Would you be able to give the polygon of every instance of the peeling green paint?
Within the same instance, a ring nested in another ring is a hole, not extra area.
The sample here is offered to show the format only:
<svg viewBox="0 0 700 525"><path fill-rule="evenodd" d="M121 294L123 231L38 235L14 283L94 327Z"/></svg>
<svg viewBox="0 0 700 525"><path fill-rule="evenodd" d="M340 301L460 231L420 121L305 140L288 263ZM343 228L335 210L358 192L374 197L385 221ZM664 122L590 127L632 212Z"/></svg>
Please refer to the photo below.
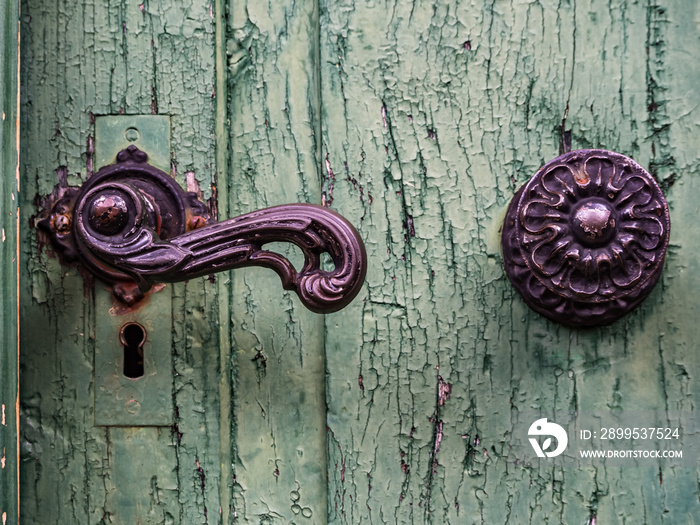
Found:
<svg viewBox="0 0 700 525"><path fill-rule="evenodd" d="M108 523L140 517L147 523L365 523L663 523L668 525L698 523L698 465L694 459L682 468L653 464L579 464L575 470L536 461L509 448L517 425L531 414L643 411L668 418L677 411L685 413L686 431L696 427L698 310L700 235L691 221L698 215L698 77L697 6L692 2L413 2L409 1L259 2L214 2L74 3L37 0L23 5L22 246L22 506L24 523ZM92 286L74 267L62 267L42 236L28 227L47 197L90 176L95 115L169 114L173 126L170 170L181 184L196 185L221 218L284 202L323 202L359 226L370 261L365 290L346 310L324 317L307 313L268 270L248 269L172 286L172 403L176 424L166 429L109 429L93 427L93 357L97 311ZM602 147L632 156L660 179L669 203L673 227L666 268L658 287L636 312L608 327L575 331L549 322L528 310L503 275L499 238L505 210L516 188L571 141L572 148ZM142 496L125 502L119 488L130 481Z"/></svg>
<svg viewBox="0 0 700 525"><path fill-rule="evenodd" d="M326 523L326 434L323 317L309 312L290 294L281 292L276 274L263 269L248 269L231 274L231 301L232 341L235 347L234 459L234 511L237 523ZM232 215L268 206L292 202L321 203L319 129L321 114L316 63L318 51L317 7L314 1L262 3L252 2L229 2L229 32L231 48L244 51L245 58L229 57L230 141L229 209Z"/></svg>
<svg viewBox="0 0 700 525"><path fill-rule="evenodd" d="M63 267L36 229L28 228L47 197L86 179L96 167L94 163L95 115L169 115L171 124L173 153L165 167L185 187L187 171L193 172L205 199L210 199L215 175L215 97L215 26L208 4L197 2L131 2L89 3L29 1L22 6L23 55L22 200L22 462L21 483L23 523L133 523L136 515L146 523L204 523L217 521L220 500L219 401L215 388L219 377L218 345L216 313L216 288L204 279L172 286L172 309L161 313L169 318L173 340L167 371L173 389L170 402L176 419L172 427L141 432L93 426L93 358L96 341L96 317L109 314L96 309L91 279L84 281L76 266ZM145 489L131 507L123 501L125 482L133 494Z"/></svg>
<svg viewBox="0 0 700 525"><path fill-rule="evenodd" d="M696 149L697 91L688 83L698 79L698 66L681 57L698 53L693 20L698 8L693 2L437 2L347 2L321 2L321 56L324 186L333 196L333 207L359 226L370 259L365 298L326 320L327 387L329 439L329 522L334 523L520 523L698 523L697 462L690 460L683 469L580 465L571 471L534 463L506 448L519 415L535 411L550 415L556 410L610 412L612 406L653 411L687 410L686 424L694 427L698 357L695 351L698 277L694 254L700 246L696 228L686 227L697 212ZM633 156L665 182L673 223L671 248L662 282L640 309L611 327L573 331L548 322L526 308L503 274L499 241L505 207L516 189L557 153L568 133L574 148L603 147ZM439 395L450 384L449 398Z"/></svg>

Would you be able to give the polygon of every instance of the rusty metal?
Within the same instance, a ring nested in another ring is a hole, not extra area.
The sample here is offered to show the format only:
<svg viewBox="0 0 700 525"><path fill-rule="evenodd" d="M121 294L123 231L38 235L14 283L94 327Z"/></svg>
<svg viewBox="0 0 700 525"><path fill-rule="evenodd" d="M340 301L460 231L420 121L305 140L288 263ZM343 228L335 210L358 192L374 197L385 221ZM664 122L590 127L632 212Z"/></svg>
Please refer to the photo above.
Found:
<svg viewBox="0 0 700 525"><path fill-rule="evenodd" d="M197 216L193 216L190 220L188 224L190 230L198 229L207 225L207 221L205 217Z"/></svg>
<svg viewBox="0 0 700 525"><path fill-rule="evenodd" d="M620 154L602 150L580 150L564 154L545 165L515 194L508 209L502 234L502 246L506 272L511 282L532 309L557 322L574 326L593 326L611 323L628 313L649 295L661 275L669 238L670 221L667 203L658 185L647 171L632 160Z"/></svg>
<svg viewBox="0 0 700 525"><path fill-rule="evenodd" d="M148 164L146 154L133 145L119 153L116 163L103 168L78 189L70 191L38 225L50 233L55 246L69 261L77 258L99 278L113 285L114 294L127 304L138 302L153 283L182 281L220 271L249 266L264 266L278 272L284 289L295 291L306 307L315 312L331 312L341 309L355 297L363 284L367 265L364 245L357 231L345 218L327 208L310 204L290 204L264 209L220 222L209 223L207 210L194 193L185 192L169 175ZM298 272L283 255L264 249L264 245L278 241L297 244L306 257L303 266ZM322 256L327 252L335 265L331 271L321 270ZM71 231L66 231L64 217L68 217Z"/></svg>

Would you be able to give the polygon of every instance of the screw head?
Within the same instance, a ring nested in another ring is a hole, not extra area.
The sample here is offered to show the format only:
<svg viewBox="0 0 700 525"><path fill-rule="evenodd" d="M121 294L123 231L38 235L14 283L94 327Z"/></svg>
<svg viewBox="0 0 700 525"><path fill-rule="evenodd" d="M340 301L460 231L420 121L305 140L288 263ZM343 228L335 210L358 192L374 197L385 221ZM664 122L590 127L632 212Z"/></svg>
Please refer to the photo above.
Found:
<svg viewBox="0 0 700 525"><path fill-rule="evenodd" d="M140 135L138 129L133 127L129 127L125 132L125 138L130 142L134 142L139 139Z"/></svg>
<svg viewBox="0 0 700 525"><path fill-rule="evenodd" d="M66 233L70 230L72 221L70 215L57 213L52 218L52 227L55 232L60 233Z"/></svg>
<svg viewBox="0 0 700 525"><path fill-rule="evenodd" d="M206 226L207 222L205 217L200 216L194 216L190 218L189 223L189 229L192 230L198 229L202 227Z"/></svg>

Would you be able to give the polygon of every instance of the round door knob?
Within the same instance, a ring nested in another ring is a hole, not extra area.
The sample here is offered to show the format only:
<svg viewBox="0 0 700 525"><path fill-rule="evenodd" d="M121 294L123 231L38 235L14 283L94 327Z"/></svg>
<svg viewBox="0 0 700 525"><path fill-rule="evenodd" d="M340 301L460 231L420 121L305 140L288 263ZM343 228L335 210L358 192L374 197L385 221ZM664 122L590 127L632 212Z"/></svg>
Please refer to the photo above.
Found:
<svg viewBox="0 0 700 525"><path fill-rule="evenodd" d="M650 174L630 158L617 153L601 150L580 150L564 154L545 165L515 194L508 209L502 234L502 244L506 274L530 308L555 321L574 326L594 326L613 322L632 310L650 293L660 276L668 244L670 223L667 203L658 185Z"/></svg>

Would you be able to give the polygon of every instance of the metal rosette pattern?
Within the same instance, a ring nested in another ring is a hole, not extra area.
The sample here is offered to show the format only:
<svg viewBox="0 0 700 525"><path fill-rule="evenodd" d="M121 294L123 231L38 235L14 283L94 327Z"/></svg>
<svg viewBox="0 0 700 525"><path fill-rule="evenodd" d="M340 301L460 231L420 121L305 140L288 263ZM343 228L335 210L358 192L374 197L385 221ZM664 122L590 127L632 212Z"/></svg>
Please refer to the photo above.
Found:
<svg viewBox="0 0 700 525"><path fill-rule="evenodd" d="M554 321L571 326L592 326L608 324L627 314L649 295L661 275L669 239L670 223L667 203L658 185L649 173L627 156L603 150L578 150L563 155L546 164L516 194L509 205L502 233L502 246L506 272L511 282L531 308Z"/></svg>

